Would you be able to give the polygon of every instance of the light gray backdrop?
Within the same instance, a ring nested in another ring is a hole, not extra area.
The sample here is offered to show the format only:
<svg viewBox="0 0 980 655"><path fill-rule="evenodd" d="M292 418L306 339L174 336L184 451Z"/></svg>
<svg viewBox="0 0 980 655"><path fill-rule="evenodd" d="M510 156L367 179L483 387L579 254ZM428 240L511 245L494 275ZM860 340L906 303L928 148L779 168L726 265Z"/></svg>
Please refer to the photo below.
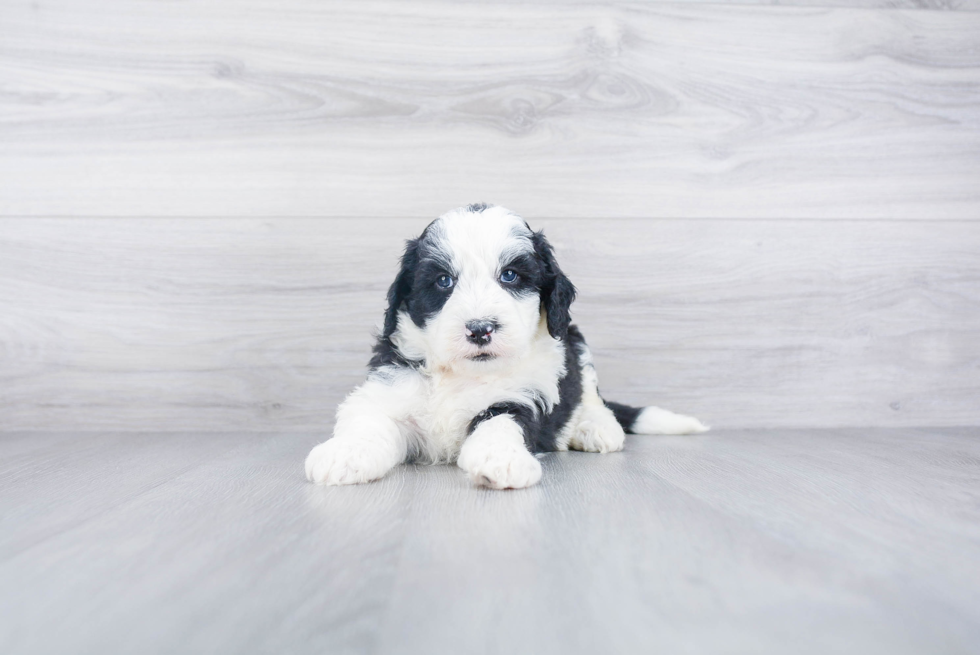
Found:
<svg viewBox="0 0 980 655"><path fill-rule="evenodd" d="M700 3L500 3L243 1L234 12L218 2L92 1L0 4L0 430L57 429L184 430L326 430L336 403L361 377L402 242L447 208L479 200L505 205L546 230L581 295L574 314L594 348L604 393L623 402L655 402L718 426L967 425L980 422L980 17L978 1L898 0Z"/></svg>

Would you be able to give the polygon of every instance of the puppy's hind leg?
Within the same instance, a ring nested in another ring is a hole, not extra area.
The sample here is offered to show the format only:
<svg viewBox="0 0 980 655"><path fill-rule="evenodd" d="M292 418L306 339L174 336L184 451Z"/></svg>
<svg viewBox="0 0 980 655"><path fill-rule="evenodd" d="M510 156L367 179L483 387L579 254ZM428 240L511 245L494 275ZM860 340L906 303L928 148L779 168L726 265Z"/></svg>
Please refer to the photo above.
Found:
<svg viewBox="0 0 980 655"><path fill-rule="evenodd" d="M339 407L333 438L314 447L305 461L306 476L313 483L325 485L342 485L362 483L381 478L396 465L406 461L408 442L399 425L385 413L383 399L387 392L384 383L369 380L349 396Z"/></svg>
<svg viewBox="0 0 980 655"><path fill-rule="evenodd" d="M624 449L625 433L611 410L605 406L598 392L597 376L588 347L583 344L580 348L579 363L581 367L582 393L579 405L558 437L557 448L599 453L615 452Z"/></svg>
<svg viewBox="0 0 980 655"><path fill-rule="evenodd" d="M601 405L583 404L570 424L567 433L567 448L571 450L600 453L616 452L623 449L625 441L625 433L609 409Z"/></svg>

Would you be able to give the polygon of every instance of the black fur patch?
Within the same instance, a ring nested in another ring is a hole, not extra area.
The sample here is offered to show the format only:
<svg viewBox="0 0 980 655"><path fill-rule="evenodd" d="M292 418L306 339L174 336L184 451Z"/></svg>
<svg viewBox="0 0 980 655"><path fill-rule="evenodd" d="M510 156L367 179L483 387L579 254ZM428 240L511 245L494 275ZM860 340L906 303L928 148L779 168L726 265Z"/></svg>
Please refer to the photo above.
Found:
<svg viewBox="0 0 980 655"><path fill-rule="evenodd" d="M406 246L400 262L400 270L394 281L389 288L387 295L388 304L385 315L382 338L386 339L392 335L397 327L397 314L402 304L411 292L416 270L418 266L419 254L418 254L420 238L406 241Z"/></svg>
<svg viewBox="0 0 980 655"><path fill-rule="evenodd" d="M528 253L520 255L507 261L501 261L500 270L512 270L518 275L514 282L504 282L498 279L498 284L514 296L522 296L541 293L542 287L547 284L545 267L535 254Z"/></svg>
<svg viewBox="0 0 980 655"><path fill-rule="evenodd" d="M442 276L447 275L456 280L458 276L451 266L440 257L436 257L424 252L424 247L421 247L422 254L415 269L411 291L405 299L405 308L414 324L422 328L429 318L437 314L443 307L455 289L455 284L448 289L437 286L437 280Z"/></svg>
<svg viewBox="0 0 980 655"><path fill-rule="evenodd" d="M373 354L369 362L369 367L372 372L382 367L391 366L418 368L424 364L424 362L405 359L394 346L388 337L379 336L375 344L372 349Z"/></svg>
<svg viewBox="0 0 980 655"><path fill-rule="evenodd" d="M419 366L422 362L408 361L399 354L389 339L397 328L398 312L405 308L413 322L420 327L424 327L426 321L441 310L452 293L455 286L445 289L438 287L435 282L442 275L457 276L443 254L432 245L431 223L417 239L407 241L400 263L400 270L388 291L386 309L382 333L373 349L374 354L369 364L372 370L387 365Z"/></svg>
<svg viewBox="0 0 980 655"><path fill-rule="evenodd" d="M643 408L638 408L611 401L603 400L604 404L612 411L617 421L623 428L626 433L633 434L632 427Z"/></svg>
<svg viewBox="0 0 980 655"><path fill-rule="evenodd" d="M529 451L533 453L556 451L558 435L581 402L582 394L582 379L579 358L585 342L584 338L576 326L570 325L566 328L565 351L566 375L558 382L559 400L550 413L545 413L543 406L538 405L536 414L529 406L515 403L501 403L491 406L473 418L468 427L467 435L471 434L481 422L502 414L510 414L523 430L525 443Z"/></svg>
<svg viewBox="0 0 980 655"><path fill-rule="evenodd" d="M544 236L543 232L535 232L531 236L536 258L541 264L543 270L542 281L540 288L541 302L546 312L547 324L550 335L557 339L563 339L570 325L570 307L576 296L576 290L574 286L561 270L554 256L552 247Z"/></svg>
<svg viewBox="0 0 980 655"><path fill-rule="evenodd" d="M427 319L440 311L456 286L446 289L435 286L437 279L444 274L456 279L458 276L444 254L436 247L431 230L433 224L429 225L417 239L407 241L404 253L401 259L399 271L387 294L388 305L386 311L382 337L390 337L397 328L397 316L403 305L416 325L423 328Z"/></svg>
<svg viewBox="0 0 980 655"><path fill-rule="evenodd" d="M480 213L493 206L493 205L483 202L479 202L477 203L472 203L466 207L467 211L475 213Z"/></svg>

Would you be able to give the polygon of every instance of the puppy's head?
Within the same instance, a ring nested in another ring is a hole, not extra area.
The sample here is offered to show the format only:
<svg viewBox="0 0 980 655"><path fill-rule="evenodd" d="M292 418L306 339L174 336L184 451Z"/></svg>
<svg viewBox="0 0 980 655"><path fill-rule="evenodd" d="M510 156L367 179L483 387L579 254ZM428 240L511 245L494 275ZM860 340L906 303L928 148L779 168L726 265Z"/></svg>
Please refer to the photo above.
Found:
<svg viewBox="0 0 980 655"><path fill-rule="evenodd" d="M533 232L521 217L500 207L477 204L451 211L431 223L419 238L409 241L401 261L401 269L390 288L383 333L408 360L423 360L431 367L479 371L525 355L537 339L563 339L570 323L569 308L575 296L574 287L558 266L551 247L541 232Z"/></svg>

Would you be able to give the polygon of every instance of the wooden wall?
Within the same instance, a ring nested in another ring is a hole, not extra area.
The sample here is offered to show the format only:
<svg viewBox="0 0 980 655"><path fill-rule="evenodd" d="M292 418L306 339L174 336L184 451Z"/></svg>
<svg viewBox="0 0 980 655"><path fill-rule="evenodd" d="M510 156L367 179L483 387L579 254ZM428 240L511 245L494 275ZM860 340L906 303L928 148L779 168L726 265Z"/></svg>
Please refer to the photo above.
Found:
<svg viewBox="0 0 980 655"><path fill-rule="evenodd" d="M505 205L547 231L581 294L574 313L596 353L605 394L629 402L655 402L721 426L960 425L980 422L980 11L976 0L743 2L324 3L305 0L182 3L83 0L0 4L0 429L183 430L328 429L335 404L360 378L402 241L446 209L480 199Z"/></svg>

